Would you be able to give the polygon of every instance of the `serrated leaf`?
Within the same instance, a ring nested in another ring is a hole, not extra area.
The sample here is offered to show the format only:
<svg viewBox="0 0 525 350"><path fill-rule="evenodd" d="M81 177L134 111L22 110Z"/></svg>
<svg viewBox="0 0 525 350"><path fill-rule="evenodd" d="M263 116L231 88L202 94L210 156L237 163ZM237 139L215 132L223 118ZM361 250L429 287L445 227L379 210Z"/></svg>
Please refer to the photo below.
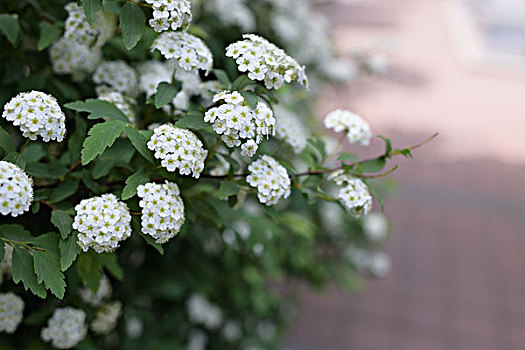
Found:
<svg viewBox="0 0 525 350"><path fill-rule="evenodd" d="M78 187L78 180L66 179L65 181L60 184L57 188L55 188L50 198L50 201L55 203L63 200L69 197L75 193L77 191Z"/></svg>
<svg viewBox="0 0 525 350"><path fill-rule="evenodd" d="M15 46L19 40L21 35L21 30L19 22L18 17L13 15L7 14L0 14L0 30L7 38L12 45Z"/></svg>
<svg viewBox="0 0 525 350"><path fill-rule="evenodd" d="M6 130L0 127L0 147L5 150L6 153L12 152L16 152L16 147L11 136Z"/></svg>
<svg viewBox="0 0 525 350"><path fill-rule="evenodd" d="M41 298L45 299L47 293L44 285L37 282L37 276L34 270L34 263L33 258L30 254L26 249L15 246L13 250L12 261L12 271L13 281L16 283L22 282L26 291L27 290L30 289L32 293L40 297Z"/></svg>
<svg viewBox="0 0 525 350"><path fill-rule="evenodd" d="M111 146L121 134L126 124L124 122L117 120L113 120L94 125L89 131L88 135L83 144L83 148L81 154L82 164L85 165L93 160L99 155L103 153L106 148Z"/></svg>
<svg viewBox="0 0 525 350"><path fill-rule="evenodd" d="M223 181L220 186L219 190L217 194L218 198L222 200L227 198L238 193L239 189L238 185L232 181Z"/></svg>
<svg viewBox="0 0 525 350"><path fill-rule="evenodd" d="M3 160L9 162L10 162L18 166L23 170L25 170L26 166L26 161L23 157L23 156L16 152L11 152L6 155Z"/></svg>
<svg viewBox="0 0 525 350"><path fill-rule="evenodd" d="M77 271L80 277L83 282L89 289L95 293L98 288L103 275L102 268L102 264L97 257L95 252L91 251L86 252L88 253L82 253L78 256L77 265Z"/></svg>
<svg viewBox="0 0 525 350"><path fill-rule="evenodd" d="M61 299L64 297L66 285L65 281L65 277L60 268L59 237L57 234L51 232L37 237L33 239L33 243L37 246L44 249L45 251L36 250L33 255L34 261L34 269L37 276L37 282L40 283L44 282L44 284L57 298Z"/></svg>
<svg viewBox="0 0 525 350"><path fill-rule="evenodd" d="M77 243L77 237L76 233L72 233L74 234L69 235L66 239L60 240L59 246L60 252L60 265L61 271L66 271L73 263L76 259L80 249Z"/></svg>
<svg viewBox="0 0 525 350"><path fill-rule="evenodd" d="M231 84L231 82L227 74L224 70L218 69L214 69L213 71L215 75L221 84L224 88L228 88Z"/></svg>
<svg viewBox="0 0 525 350"><path fill-rule="evenodd" d="M162 82L158 84L155 96L155 104L156 108L160 108L171 102L176 96L178 92L178 89L173 85L169 83L165 82Z"/></svg>
<svg viewBox="0 0 525 350"><path fill-rule="evenodd" d="M247 103L249 104L253 111L254 110L257 108L258 102L258 98L256 94L250 91L244 91L246 92L241 92L241 94L244 98Z"/></svg>
<svg viewBox="0 0 525 350"><path fill-rule="evenodd" d="M125 130L126 134L130 141L139 153L149 162L153 164L155 160L151 152L147 147L148 139L143 134L133 127L129 125L126 125Z"/></svg>
<svg viewBox="0 0 525 350"><path fill-rule="evenodd" d="M130 176L126 180L126 184L122 192L122 200L126 200L134 196L137 192L137 186L145 184L150 181L150 177L142 170Z"/></svg>
<svg viewBox="0 0 525 350"><path fill-rule="evenodd" d="M206 128L210 126L210 124L204 121L204 119L202 113L198 112L191 112L181 118L174 124L176 127L185 128L193 130L201 130Z"/></svg>
<svg viewBox="0 0 525 350"><path fill-rule="evenodd" d="M90 113L87 119L98 119L102 118L112 120L117 120L129 123L130 122L126 115L117 107L113 104L107 101L96 99L88 99L84 101L78 101L70 102L64 105L64 107L80 112L86 112Z"/></svg>
<svg viewBox="0 0 525 350"><path fill-rule="evenodd" d="M58 209L52 211L51 216L51 221L59 230L63 239L65 239L71 234L73 220L72 219L65 211Z"/></svg>
<svg viewBox="0 0 525 350"><path fill-rule="evenodd" d="M127 2L122 8L120 12L120 27L122 30L123 41L126 49L130 50L135 47L138 42L141 38L144 33L145 29L145 23L146 19L142 9L138 6L129 2Z"/></svg>
<svg viewBox="0 0 525 350"><path fill-rule="evenodd" d="M97 13L102 9L102 0L83 0L83 7L86 17L87 22L88 22L92 27L95 22Z"/></svg>
<svg viewBox="0 0 525 350"><path fill-rule="evenodd" d="M62 33L61 29L57 26L48 24L43 21L40 26L40 37L37 46L38 51L42 51L48 47L59 39Z"/></svg>

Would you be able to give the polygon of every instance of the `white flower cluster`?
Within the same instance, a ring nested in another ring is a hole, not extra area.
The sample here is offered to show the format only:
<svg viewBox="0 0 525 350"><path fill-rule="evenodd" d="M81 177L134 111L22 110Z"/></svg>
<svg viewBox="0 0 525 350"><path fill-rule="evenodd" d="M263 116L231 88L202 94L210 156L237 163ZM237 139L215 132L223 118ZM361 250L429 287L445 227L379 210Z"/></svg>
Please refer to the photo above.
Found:
<svg viewBox="0 0 525 350"><path fill-rule="evenodd" d="M186 70L202 70L209 71L213 65L213 57L211 51L201 39L195 36L185 32L165 32L158 36L153 43L152 50L157 49L167 59L174 59L178 66Z"/></svg>
<svg viewBox="0 0 525 350"><path fill-rule="evenodd" d="M205 350L207 345L208 339L208 338L205 332L201 330L195 329L189 333L188 342L186 349L187 350Z"/></svg>
<svg viewBox="0 0 525 350"><path fill-rule="evenodd" d="M238 340L242 335L243 331L241 326L238 322L231 320L227 320L224 325L221 331L221 335L229 342L234 342Z"/></svg>
<svg viewBox="0 0 525 350"><path fill-rule="evenodd" d="M130 237L131 233L131 226L130 228L131 217L127 205L119 201L115 195L111 194L105 194L101 196L83 200L75 207L76 213L73 224L73 228L79 231L77 243L85 253L91 246L97 253L106 252L112 252L118 247L120 242Z"/></svg>
<svg viewBox="0 0 525 350"><path fill-rule="evenodd" d="M161 160L161 165L170 172L175 172L178 168L181 175L186 175L193 174L193 177L198 178L204 168L204 162L209 152L203 148L203 144L194 133L188 130L179 128L169 124L165 124L153 130L155 131L147 145L149 149L155 152L154 157Z"/></svg>
<svg viewBox="0 0 525 350"><path fill-rule="evenodd" d="M90 26L85 16L84 9L73 2L66 4L65 8L68 13L68 16L65 22L65 30L64 37L71 40L86 46L100 48L112 37L114 29L114 22L111 16L103 12L98 12L94 26Z"/></svg>
<svg viewBox="0 0 525 350"><path fill-rule="evenodd" d="M275 114L277 118L276 127L276 137L290 145L296 154L302 153L307 144L307 140L310 135L308 130L295 114L284 108L280 107L275 107Z"/></svg>
<svg viewBox="0 0 525 350"><path fill-rule="evenodd" d="M203 296L199 294L192 294L186 303L187 310L190 321L195 324L200 324L204 325L208 329L214 330L218 329L221 325L223 321L223 314L220 308L212 303L207 299Z"/></svg>
<svg viewBox="0 0 525 350"><path fill-rule="evenodd" d="M226 56L235 59L238 66L239 71L244 72L248 71L248 77L252 80L263 81L268 89L278 89L285 83L297 82L303 85L307 86L308 82L304 67L300 65L296 60L286 54L285 51L261 37L253 34L244 34L242 38L246 39L234 43L228 46L226 50Z"/></svg>
<svg viewBox="0 0 525 350"><path fill-rule="evenodd" d="M0 262L0 283L4 282L3 281L4 275L11 276L12 274L12 257L13 249L12 245L4 244L4 251L5 249L4 257Z"/></svg>
<svg viewBox="0 0 525 350"><path fill-rule="evenodd" d="M90 327L93 332L97 334L107 334L113 330L116 327L118 318L121 314L122 306L122 302L118 301L103 304L96 314L96 318L91 323Z"/></svg>
<svg viewBox="0 0 525 350"><path fill-rule="evenodd" d="M191 6L191 0L145 0L147 3L152 5L153 11L153 19L149 19L149 24L156 32L160 32L171 29L176 30L179 28L188 26L192 19Z"/></svg>
<svg viewBox="0 0 525 350"><path fill-rule="evenodd" d="M148 97L156 93L157 87L161 82L166 82L171 83L172 79L173 72L173 68L169 61L164 63L157 61L151 60L143 63L139 65L137 69L139 73L139 85L140 91L145 93L147 97Z"/></svg>
<svg viewBox="0 0 525 350"><path fill-rule="evenodd" d="M349 258L356 268L360 273L370 275L377 278L382 278L386 276L390 271L392 266L390 258L385 252L371 251L366 249L351 247L346 253Z"/></svg>
<svg viewBox="0 0 525 350"><path fill-rule="evenodd" d="M361 179L344 174L343 170L335 172L328 177L329 180L333 180L337 185L344 186L339 190L338 198L345 208L350 212L357 217L361 217L366 215L371 211L372 207L373 199L366 184Z"/></svg>
<svg viewBox="0 0 525 350"><path fill-rule="evenodd" d="M371 130L370 126L362 117L347 110L337 109L327 114L324 120L324 126L337 132L345 132L350 143L358 143L364 146L369 145L371 137Z"/></svg>
<svg viewBox="0 0 525 350"><path fill-rule="evenodd" d="M214 96L213 102L224 102L221 106L212 108L205 113L204 122L212 123L214 129L217 134L222 135L222 139L228 147L236 147L241 146L242 151L242 155L252 157L256 152L259 144L263 138L274 134L274 129L275 121L272 110L263 102L259 102L256 109L252 109L239 92L222 91Z"/></svg>
<svg viewBox="0 0 525 350"><path fill-rule="evenodd" d="M362 225L365 235L371 242L376 243L383 242L388 235L388 220L383 214L379 213L371 213L363 219Z"/></svg>
<svg viewBox="0 0 525 350"><path fill-rule="evenodd" d="M2 117L10 121L22 131L24 137L34 140L39 136L46 142L53 140L60 142L63 140L66 132L65 123L65 116L60 107L56 99L52 96L39 91L32 91L20 93L9 101L4 107L4 111Z"/></svg>
<svg viewBox="0 0 525 350"><path fill-rule="evenodd" d="M115 61L110 61L102 63L97 67L93 76L93 81L97 84L96 91L98 95L105 93L116 91L128 96L132 97L136 96L138 85L138 79L135 70L125 62L120 60Z"/></svg>
<svg viewBox="0 0 525 350"><path fill-rule="evenodd" d="M256 23L255 17L252 11L247 5L246 0L212 0L214 14L224 23L240 27L244 31L251 31L255 29Z"/></svg>
<svg viewBox="0 0 525 350"><path fill-rule="evenodd" d="M118 108L122 111L122 113L128 117L129 121L133 124L136 122L135 113L131 105L133 103L135 103L135 100L131 98L123 96L120 92L107 92L99 94L99 99L112 103Z"/></svg>
<svg viewBox="0 0 525 350"><path fill-rule="evenodd" d="M49 52L53 70L56 74L72 74L82 70L90 73L94 71L98 63L102 57L102 51L97 49L92 49L75 41L66 38L62 38L52 45Z"/></svg>
<svg viewBox="0 0 525 350"><path fill-rule="evenodd" d="M167 181L163 184L150 183L138 186L137 190L137 194L141 199L139 204L142 209L141 223L142 225L142 232L151 236L155 239L157 243L165 243L179 232L185 220L184 208L184 204L180 196L180 193L178 185Z"/></svg>
<svg viewBox="0 0 525 350"><path fill-rule="evenodd" d="M200 77L197 71L175 70L175 79L182 84L181 90L177 95L172 102L175 108L184 109L188 109L190 98L193 96L198 96L204 100L204 104L211 102L213 93L220 90L220 84L218 81L214 80L203 82Z"/></svg>
<svg viewBox="0 0 525 350"><path fill-rule="evenodd" d="M84 287L79 290L79 295L82 301L86 302L92 306L97 307L101 305L103 301L108 299L111 295L112 291L112 287L108 278L104 274L101 280L97 290L95 293L88 288Z"/></svg>
<svg viewBox="0 0 525 350"><path fill-rule="evenodd" d="M14 164L4 161L0 161L0 213L3 215L10 215L15 217L29 210L33 197L32 179L21 169Z"/></svg>
<svg viewBox="0 0 525 350"><path fill-rule="evenodd" d="M72 348L84 338L87 332L87 327L85 324L86 314L81 310L68 307L54 309L55 310L52 316L48 321L47 326L41 330L41 338L46 342L50 342L53 347L60 349L68 349Z"/></svg>
<svg viewBox="0 0 525 350"><path fill-rule="evenodd" d="M24 301L18 296L11 292L0 294L0 332L10 333L14 333L19 325L23 318Z"/></svg>
<svg viewBox="0 0 525 350"><path fill-rule="evenodd" d="M257 189L258 198L260 202L265 204L268 206L277 204L281 198L288 198L291 193L291 181L286 169L273 158L264 154L258 159L250 164L248 168L250 174L247 177L247 182L253 187Z"/></svg>

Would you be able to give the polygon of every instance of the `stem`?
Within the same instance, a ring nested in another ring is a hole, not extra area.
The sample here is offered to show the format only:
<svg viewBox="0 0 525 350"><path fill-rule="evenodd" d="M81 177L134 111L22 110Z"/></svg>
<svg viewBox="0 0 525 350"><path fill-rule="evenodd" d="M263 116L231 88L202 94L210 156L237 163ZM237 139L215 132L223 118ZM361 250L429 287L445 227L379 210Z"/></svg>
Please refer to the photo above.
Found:
<svg viewBox="0 0 525 350"><path fill-rule="evenodd" d="M30 141L30 139L27 139L25 143L19 153L21 156L22 154L28 145Z"/></svg>
<svg viewBox="0 0 525 350"><path fill-rule="evenodd" d="M232 87L233 90L238 90L242 85L246 79L247 75L243 75L241 80L239 82L236 87Z"/></svg>
<svg viewBox="0 0 525 350"><path fill-rule="evenodd" d="M32 243L28 242L24 242L13 240L8 239L4 238L0 238L0 240L12 246L14 245L18 245L22 246L27 249L30 250L45 251L45 249L35 246Z"/></svg>
<svg viewBox="0 0 525 350"><path fill-rule="evenodd" d="M336 146L332 152L323 159L319 165L321 165L321 166L331 159L336 155L343 144L346 137L346 133L342 133L339 138Z"/></svg>
<svg viewBox="0 0 525 350"><path fill-rule="evenodd" d="M222 143L222 139L219 137L216 142L212 149L209 153L205 161L207 161L212 158L215 154L218 148Z"/></svg>
<svg viewBox="0 0 525 350"><path fill-rule="evenodd" d="M54 210L55 210L59 209L48 202L42 199L40 199L40 202L45 205Z"/></svg>

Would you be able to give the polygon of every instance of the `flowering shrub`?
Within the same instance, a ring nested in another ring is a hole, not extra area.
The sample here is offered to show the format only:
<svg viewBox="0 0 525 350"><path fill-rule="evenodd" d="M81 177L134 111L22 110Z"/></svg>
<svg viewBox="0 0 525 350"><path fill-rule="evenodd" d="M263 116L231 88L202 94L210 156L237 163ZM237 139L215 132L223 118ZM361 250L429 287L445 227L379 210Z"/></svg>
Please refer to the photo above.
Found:
<svg viewBox="0 0 525 350"><path fill-rule="evenodd" d="M0 2L0 104L3 110L0 137L0 348L163 349L276 349L294 312L287 282L301 281L317 287L332 283L354 288L363 276L383 276L391 264L379 249L389 230L381 214L365 215L381 206L374 179L390 174L384 169L391 157L411 155L411 148L395 149L385 137L386 151L368 160L341 150L342 142L367 145L373 136L366 120L347 111L335 111L325 118L325 126L340 135L340 144L334 148L312 113L316 92L326 77L344 78L344 64L331 53L326 28L304 0L205 0L79 0L75 2L38 0ZM297 37L304 32L307 40Z"/></svg>

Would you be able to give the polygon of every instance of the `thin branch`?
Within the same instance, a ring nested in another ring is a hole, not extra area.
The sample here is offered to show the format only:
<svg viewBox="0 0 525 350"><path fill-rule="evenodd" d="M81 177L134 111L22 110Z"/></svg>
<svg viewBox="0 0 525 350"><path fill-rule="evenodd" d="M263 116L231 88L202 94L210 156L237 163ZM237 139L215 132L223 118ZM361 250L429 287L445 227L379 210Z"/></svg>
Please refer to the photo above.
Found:
<svg viewBox="0 0 525 350"><path fill-rule="evenodd" d="M54 210L55 210L59 209L48 202L42 199L40 199L40 202L45 205Z"/></svg>

